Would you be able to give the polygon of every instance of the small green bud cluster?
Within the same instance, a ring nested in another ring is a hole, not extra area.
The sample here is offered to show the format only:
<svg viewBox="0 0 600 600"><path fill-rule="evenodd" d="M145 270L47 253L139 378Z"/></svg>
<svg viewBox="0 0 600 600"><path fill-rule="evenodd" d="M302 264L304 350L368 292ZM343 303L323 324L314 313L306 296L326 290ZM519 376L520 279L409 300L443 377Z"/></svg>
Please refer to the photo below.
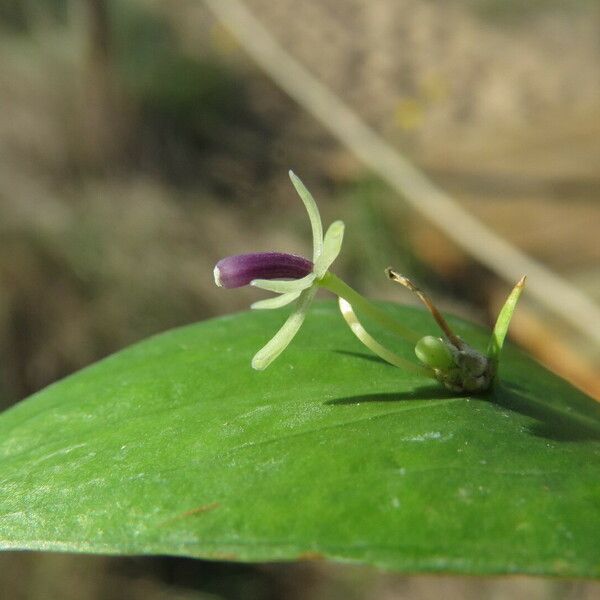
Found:
<svg viewBox="0 0 600 600"><path fill-rule="evenodd" d="M461 347L459 348L442 338L437 338L433 336L425 336L418 341L415 348L415 352L420 361L433 370L437 379L448 389L458 392L481 392L489 388L494 375L491 361L485 356L470 347L461 340Z"/></svg>

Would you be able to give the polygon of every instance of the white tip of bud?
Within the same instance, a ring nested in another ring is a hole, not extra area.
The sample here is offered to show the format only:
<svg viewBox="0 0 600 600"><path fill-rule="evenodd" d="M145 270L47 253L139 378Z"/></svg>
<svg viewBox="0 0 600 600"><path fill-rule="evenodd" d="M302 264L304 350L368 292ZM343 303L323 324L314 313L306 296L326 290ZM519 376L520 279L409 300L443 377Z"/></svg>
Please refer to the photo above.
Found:
<svg viewBox="0 0 600 600"><path fill-rule="evenodd" d="M215 266L213 273L214 277L215 284L220 287L223 287L220 275L220 270L218 266Z"/></svg>

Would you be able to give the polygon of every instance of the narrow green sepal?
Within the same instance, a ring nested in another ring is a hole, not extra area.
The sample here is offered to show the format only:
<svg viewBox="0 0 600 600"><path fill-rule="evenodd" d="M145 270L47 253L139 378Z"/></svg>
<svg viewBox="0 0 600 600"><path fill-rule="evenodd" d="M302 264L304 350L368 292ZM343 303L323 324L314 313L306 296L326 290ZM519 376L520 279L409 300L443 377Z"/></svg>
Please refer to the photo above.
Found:
<svg viewBox="0 0 600 600"><path fill-rule="evenodd" d="M258 301L251 304L251 309L256 309L260 310L269 309L276 309L288 305L299 297L301 291L292 291L270 298Z"/></svg>
<svg viewBox="0 0 600 600"><path fill-rule="evenodd" d="M322 223L319 211L315 201L312 195L308 190L300 179L296 176L294 172L290 170L289 175L291 181L296 190L303 202L307 211L311 225L313 237L313 261L314 263L323 252L323 232Z"/></svg>
<svg viewBox="0 0 600 600"><path fill-rule="evenodd" d="M286 348L290 343L300 328L305 318L311 303L318 289L316 286L304 290L300 295L297 301L296 308L290 315L283 325L267 344L256 353L252 360L252 367L257 370L263 370L269 366Z"/></svg>
<svg viewBox="0 0 600 600"><path fill-rule="evenodd" d="M322 253L315 262L313 271L319 279L324 276L328 269L335 260L339 254L341 249L345 227L343 222L338 220L331 224L325 235Z"/></svg>
<svg viewBox="0 0 600 600"><path fill-rule="evenodd" d="M257 279L251 281L250 285L257 288L281 294L295 292L299 292L310 287L316 278L316 273L311 273L306 276L299 279L286 280L286 281L279 280Z"/></svg>
<svg viewBox="0 0 600 600"><path fill-rule="evenodd" d="M497 365L510 322L514 313L516 306L525 284L526 276L523 276L515 286L509 295L502 308L497 318L487 350L487 357L493 365Z"/></svg>

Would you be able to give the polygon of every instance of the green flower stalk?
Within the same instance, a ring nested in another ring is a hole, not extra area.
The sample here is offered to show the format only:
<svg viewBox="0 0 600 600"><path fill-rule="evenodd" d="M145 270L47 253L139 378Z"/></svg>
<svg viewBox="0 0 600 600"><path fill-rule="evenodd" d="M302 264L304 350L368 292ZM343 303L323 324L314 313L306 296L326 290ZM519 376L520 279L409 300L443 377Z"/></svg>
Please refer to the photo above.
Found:
<svg viewBox="0 0 600 600"><path fill-rule="evenodd" d="M391 364L416 374L436 379L450 389L459 392L482 392L489 388L496 374L499 354L515 307L523 286L524 278L515 287L500 314L486 356L478 353L452 332L445 319L425 294L407 279L391 269L386 270L388 277L413 291L425 304L444 333L444 337L421 336L400 323L388 313L370 302L329 270L341 250L345 225L339 220L331 224L324 236L321 217L313 197L298 177L290 170L290 178L308 213L313 237L312 260L300 256L279 252L252 253L227 257L218 262L214 270L215 283L220 287L231 288L249 285L276 293L274 297L256 302L250 306L254 309L276 309L295 302L294 309L280 329L252 359L252 368L264 370L284 351L300 328L319 288L323 288L337 295L342 316L352 331L360 341L377 355ZM421 364L414 363L401 357L375 340L365 329L356 315L355 309L415 346L415 352Z"/></svg>

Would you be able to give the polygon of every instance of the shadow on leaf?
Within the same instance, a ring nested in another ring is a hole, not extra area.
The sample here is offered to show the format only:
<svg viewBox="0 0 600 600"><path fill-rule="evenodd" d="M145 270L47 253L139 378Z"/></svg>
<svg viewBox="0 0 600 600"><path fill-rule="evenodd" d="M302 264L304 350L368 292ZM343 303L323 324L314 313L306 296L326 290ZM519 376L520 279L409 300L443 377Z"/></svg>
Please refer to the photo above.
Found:
<svg viewBox="0 0 600 600"><path fill-rule="evenodd" d="M375 355L365 353L348 351L344 350L335 350L334 353L339 354L354 358L358 358L364 360L381 364L390 367L397 368L392 365L381 358Z"/></svg>
<svg viewBox="0 0 600 600"><path fill-rule="evenodd" d="M515 383L501 382L495 385L494 389L478 397L523 415L535 418L537 422L528 427L528 434L555 441L571 442L587 440L600 440L600 407L598 403L581 393L569 408L545 399L534 397L529 389ZM407 391L378 393L331 399L324 403L328 405L357 405L363 403L371 403L394 402L410 400L439 400L457 397L456 393L447 390L439 385L432 384ZM336 349L337 354L390 366L387 362L376 356L364 353Z"/></svg>
<svg viewBox="0 0 600 600"><path fill-rule="evenodd" d="M389 402L394 402L412 400L439 400L457 397L456 394L439 386L434 384L407 391L367 394L362 395L332 399L325 402L326 405L357 405L362 403Z"/></svg>
<svg viewBox="0 0 600 600"><path fill-rule="evenodd" d="M517 413L536 419L535 423L529 426L527 430L530 435L555 441L570 442L589 440L600 440L600 421L596 429L590 417L559 412L550 405L532 396L525 388L512 384L499 383L492 392L480 397ZM455 393L445 389L438 385L433 384L406 391L375 393L331 399L325 402L326 405L358 405L364 403L383 403L416 400L441 400L458 397ZM372 359L366 354L365 358Z"/></svg>
<svg viewBox="0 0 600 600"><path fill-rule="evenodd" d="M595 401L582 395L581 406L577 406L577 412L569 413L563 410L559 411L548 401L533 397L527 389L516 384L508 384L500 382L493 391L490 400L503 407L527 416L535 418L537 422L528 427L528 432L532 435L555 441L571 442L589 440L600 440L600 421L596 421L590 413L598 410Z"/></svg>

